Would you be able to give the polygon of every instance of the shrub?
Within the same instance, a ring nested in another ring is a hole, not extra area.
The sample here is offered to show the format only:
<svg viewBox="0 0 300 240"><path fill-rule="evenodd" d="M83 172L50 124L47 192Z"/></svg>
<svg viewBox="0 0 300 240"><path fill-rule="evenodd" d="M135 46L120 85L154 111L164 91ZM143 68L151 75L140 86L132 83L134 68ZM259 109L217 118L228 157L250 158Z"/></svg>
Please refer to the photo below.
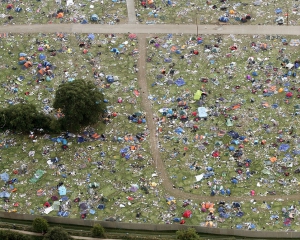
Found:
<svg viewBox="0 0 300 240"><path fill-rule="evenodd" d="M46 219L39 217L38 217L34 219L33 223L33 227L34 231L42 233L44 232L48 232L47 231L49 227Z"/></svg>
<svg viewBox="0 0 300 240"><path fill-rule="evenodd" d="M193 228L189 228L185 230L180 230L176 232L177 238L177 239L182 240L199 240L200 238L195 229Z"/></svg>
<svg viewBox="0 0 300 240"><path fill-rule="evenodd" d="M105 237L105 229L99 224L95 224L92 229L91 232L92 230L92 237Z"/></svg>
<svg viewBox="0 0 300 240"><path fill-rule="evenodd" d="M54 227L52 228L51 228L49 232L44 236L43 240L68 240L72 239L66 230L60 227Z"/></svg>
<svg viewBox="0 0 300 240"><path fill-rule="evenodd" d="M0 239L3 240L32 240L32 237L28 235L22 234L17 232L9 231L0 231Z"/></svg>

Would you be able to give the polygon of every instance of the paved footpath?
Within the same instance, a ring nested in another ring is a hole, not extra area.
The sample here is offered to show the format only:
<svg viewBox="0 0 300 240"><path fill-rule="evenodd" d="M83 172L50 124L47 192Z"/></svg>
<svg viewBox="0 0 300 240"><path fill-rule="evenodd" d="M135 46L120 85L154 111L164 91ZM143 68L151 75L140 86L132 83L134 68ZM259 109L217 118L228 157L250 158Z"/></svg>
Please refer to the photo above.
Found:
<svg viewBox="0 0 300 240"><path fill-rule="evenodd" d="M127 7L128 19L128 23L133 24L137 23L136 22L135 4L135 1L133 0L126 0Z"/></svg>
<svg viewBox="0 0 300 240"><path fill-rule="evenodd" d="M0 32L13 33L41 33L39 32L48 33L62 32L69 33L126 33L130 32L134 33L155 34L163 33L186 34L197 34L197 25L185 25L167 24L153 25L131 24L106 25L92 24L48 24L46 25L12 25L0 26ZM284 35L300 35L300 26L294 26L262 25L256 25L258 26L250 25L198 25L198 34L239 34L258 35L262 34L277 35L277 34Z"/></svg>

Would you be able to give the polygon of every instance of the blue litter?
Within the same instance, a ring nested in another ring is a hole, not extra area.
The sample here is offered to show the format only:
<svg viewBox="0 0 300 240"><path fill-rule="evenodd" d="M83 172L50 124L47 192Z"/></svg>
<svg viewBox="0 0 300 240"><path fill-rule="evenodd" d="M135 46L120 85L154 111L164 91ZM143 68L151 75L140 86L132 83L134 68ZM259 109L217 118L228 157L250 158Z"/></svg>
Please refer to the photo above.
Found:
<svg viewBox="0 0 300 240"><path fill-rule="evenodd" d="M292 153L295 155L299 155L300 154L300 150L294 150Z"/></svg>
<svg viewBox="0 0 300 240"><path fill-rule="evenodd" d="M9 175L7 173L4 173L0 174L0 176L1 180L6 181L10 180L9 179Z"/></svg>
<svg viewBox="0 0 300 240"><path fill-rule="evenodd" d="M224 208L223 207L219 207L218 210L219 214L220 213L224 211Z"/></svg>
<svg viewBox="0 0 300 240"><path fill-rule="evenodd" d="M68 217L69 216L69 212L63 212L62 217Z"/></svg>
<svg viewBox="0 0 300 240"><path fill-rule="evenodd" d="M165 200L170 201L171 201L175 199L173 196L170 196Z"/></svg>
<svg viewBox="0 0 300 240"><path fill-rule="evenodd" d="M228 131L230 132L226 133L234 139L238 139L239 138L239 134L238 133L233 131Z"/></svg>
<svg viewBox="0 0 300 240"><path fill-rule="evenodd" d="M230 215L226 213L222 212L219 214L220 218L225 218L226 219L230 217Z"/></svg>
<svg viewBox="0 0 300 240"><path fill-rule="evenodd" d="M99 204L97 208L101 210L105 209L105 205L103 204Z"/></svg>
<svg viewBox="0 0 300 240"><path fill-rule="evenodd" d="M231 143L232 144L238 145L240 143L239 140L235 139L236 140L232 140Z"/></svg>
<svg viewBox="0 0 300 240"><path fill-rule="evenodd" d="M46 58L47 57L43 54L40 54L39 57L40 60L45 60Z"/></svg>
<svg viewBox="0 0 300 240"><path fill-rule="evenodd" d="M64 196L60 199L63 201L67 201L69 198L66 196Z"/></svg>
<svg viewBox="0 0 300 240"><path fill-rule="evenodd" d="M235 215L238 217L240 217L244 216L244 213L243 212L239 212Z"/></svg>
<svg viewBox="0 0 300 240"><path fill-rule="evenodd" d="M236 224L236 229L242 229L244 227L240 224L238 224L237 226Z"/></svg>
<svg viewBox="0 0 300 240"><path fill-rule="evenodd" d="M184 133L185 131L181 128L179 127L175 129L175 133L180 134Z"/></svg>
<svg viewBox="0 0 300 240"><path fill-rule="evenodd" d="M231 190L230 189L226 189L226 193L227 195L231 195Z"/></svg>
<svg viewBox="0 0 300 240"><path fill-rule="evenodd" d="M237 184L238 182L238 180L237 179L233 179L230 181L234 184Z"/></svg>
<svg viewBox="0 0 300 240"><path fill-rule="evenodd" d="M84 142L86 140L82 137L78 137L77 142L80 143Z"/></svg>
<svg viewBox="0 0 300 240"><path fill-rule="evenodd" d="M250 224L249 229L255 229L256 227L256 225L252 224Z"/></svg>
<svg viewBox="0 0 300 240"><path fill-rule="evenodd" d="M89 213L90 211L90 214L93 214L91 215L95 214L95 210L94 209L90 209Z"/></svg>
<svg viewBox="0 0 300 240"><path fill-rule="evenodd" d="M5 191L1 192L0 193L0 198L9 198L10 197L10 193L9 193Z"/></svg>
<svg viewBox="0 0 300 240"><path fill-rule="evenodd" d="M219 21L222 22L227 22L230 20L228 19L230 18L223 16L219 18Z"/></svg>
<svg viewBox="0 0 300 240"><path fill-rule="evenodd" d="M184 82L183 78L177 78L179 79L175 80L175 84L178 86L182 86L185 85L185 80Z"/></svg>
<svg viewBox="0 0 300 240"><path fill-rule="evenodd" d="M289 145L287 144L283 144L279 146L279 150L282 151L287 151L289 149Z"/></svg>
<svg viewBox="0 0 300 240"><path fill-rule="evenodd" d="M89 34L88 37L88 39L92 40L96 39L95 38L94 34Z"/></svg>
<svg viewBox="0 0 300 240"><path fill-rule="evenodd" d="M90 19L92 20L90 21L98 21L99 19L98 15L97 14L93 14Z"/></svg>
<svg viewBox="0 0 300 240"><path fill-rule="evenodd" d="M123 153L127 153L129 149L128 147L121 149L120 151L121 155Z"/></svg>

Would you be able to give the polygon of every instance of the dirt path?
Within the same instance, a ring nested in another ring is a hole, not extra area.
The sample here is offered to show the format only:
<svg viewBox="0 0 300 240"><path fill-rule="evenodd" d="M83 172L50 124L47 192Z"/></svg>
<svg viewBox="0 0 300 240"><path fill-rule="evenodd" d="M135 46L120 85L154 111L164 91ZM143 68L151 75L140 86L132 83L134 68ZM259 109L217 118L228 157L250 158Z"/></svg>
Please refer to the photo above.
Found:
<svg viewBox="0 0 300 240"><path fill-rule="evenodd" d="M173 184L168 174L162 158L161 159L160 152L158 146L158 142L159 140L156 134L156 125L153 119L154 116L151 103L148 98L149 94L148 88L146 67L146 63L147 43L146 45L147 38L147 34L138 34L139 53L138 68L139 69L138 76L138 83L140 88L142 101L142 106L146 114L146 118L148 126L150 133L150 146L151 152L153 159L153 163L156 168L160 178L162 179L162 186L166 192L177 198L184 199L191 199L199 201L226 200L234 201L235 200L248 200L252 199L259 200L274 200L278 199L287 200L300 200L300 195L275 195L259 196L251 197L246 195L237 197L235 196L203 196L195 194L184 192L178 189L173 187Z"/></svg>

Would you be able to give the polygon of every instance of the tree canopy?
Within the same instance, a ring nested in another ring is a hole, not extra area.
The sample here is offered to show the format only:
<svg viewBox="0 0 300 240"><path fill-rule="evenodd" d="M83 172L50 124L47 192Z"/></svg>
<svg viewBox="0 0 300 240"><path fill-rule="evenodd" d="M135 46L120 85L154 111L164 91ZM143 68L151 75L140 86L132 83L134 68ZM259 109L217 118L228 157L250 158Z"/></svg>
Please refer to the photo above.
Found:
<svg viewBox="0 0 300 240"><path fill-rule="evenodd" d="M51 121L50 117L42 113L37 111L35 105L29 103L25 104L21 103L19 104L13 105L6 108L0 110L0 128L4 130L8 129L16 131L28 131L33 129L34 128L44 128L42 129L48 128Z"/></svg>
<svg viewBox="0 0 300 240"><path fill-rule="evenodd" d="M57 90L53 106L56 109L60 109L64 116L65 117L61 118L62 127L68 130L73 130L78 131L82 127L97 123L99 119L105 110L105 105L103 99L103 95L95 86L91 81L79 80L75 80L75 81L62 84Z"/></svg>

